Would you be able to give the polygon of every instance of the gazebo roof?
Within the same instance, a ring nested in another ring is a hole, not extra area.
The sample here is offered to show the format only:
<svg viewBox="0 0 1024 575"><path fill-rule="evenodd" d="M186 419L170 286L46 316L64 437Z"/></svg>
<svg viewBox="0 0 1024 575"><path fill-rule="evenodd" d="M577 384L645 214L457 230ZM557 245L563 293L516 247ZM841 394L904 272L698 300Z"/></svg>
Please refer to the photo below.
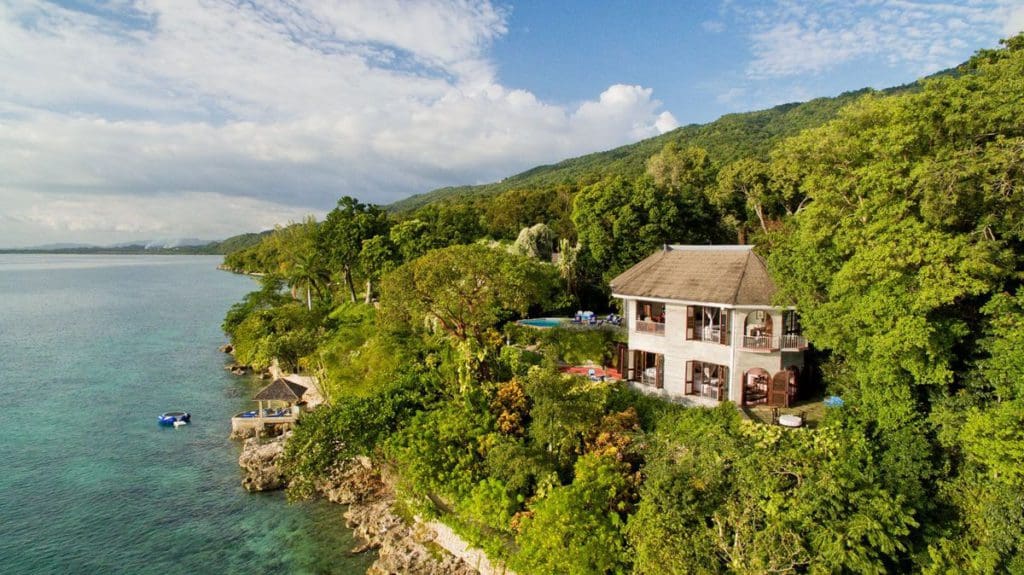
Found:
<svg viewBox="0 0 1024 575"><path fill-rule="evenodd" d="M254 400L263 401L278 401L295 402L300 400L307 388L303 386L284 379L277 379L262 389L255 395Z"/></svg>

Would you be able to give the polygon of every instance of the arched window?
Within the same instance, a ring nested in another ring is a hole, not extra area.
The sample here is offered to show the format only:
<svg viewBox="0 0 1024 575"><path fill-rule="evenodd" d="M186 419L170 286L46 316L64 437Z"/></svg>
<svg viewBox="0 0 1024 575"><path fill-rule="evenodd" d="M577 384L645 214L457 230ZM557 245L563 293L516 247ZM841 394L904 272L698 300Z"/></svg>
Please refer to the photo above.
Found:
<svg viewBox="0 0 1024 575"><path fill-rule="evenodd" d="M771 380L770 374L767 370L760 368L752 368L744 373L743 380L743 404L750 405L764 404L768 403Z"/></svg>
<svg viewBox="0 0 1024 575"><path fill-rule="evenodd" d="M770 350L774 348L772 339L773 331L772 317L767 311L761 310L756 310L747 314L744 326L744 332L743 347L747 349L760 350Z"/></svg>

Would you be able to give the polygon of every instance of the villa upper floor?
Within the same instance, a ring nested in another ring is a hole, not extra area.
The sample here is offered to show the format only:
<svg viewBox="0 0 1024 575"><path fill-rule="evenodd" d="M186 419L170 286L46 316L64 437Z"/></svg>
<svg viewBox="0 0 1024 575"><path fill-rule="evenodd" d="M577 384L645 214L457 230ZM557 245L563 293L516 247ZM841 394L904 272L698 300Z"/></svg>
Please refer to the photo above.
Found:
<svg viewBox="0 0 1024 575"><path fill-rule="evenodd" d="M804 350L807 346L795 308L773 306L776 287L769 274L764 260L748 246L687 246L671 245L663 248L612 280L611 285L613 296L623 300L625 321L629 331L630 346L657 351L669 347L688 347L713 355L729 353L735 350L757 353L773 353Z"/></svg>

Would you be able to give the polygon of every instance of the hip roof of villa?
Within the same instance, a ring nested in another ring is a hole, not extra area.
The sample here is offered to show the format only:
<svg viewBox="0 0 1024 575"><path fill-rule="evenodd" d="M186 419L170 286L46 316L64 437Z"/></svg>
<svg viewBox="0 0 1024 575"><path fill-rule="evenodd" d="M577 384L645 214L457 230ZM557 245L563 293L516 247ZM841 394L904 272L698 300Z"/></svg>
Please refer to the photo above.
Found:
<svg viewBox="0 0 1024 575"><path fill-rule="evenodd" d="M717 245L667 245L610 281L612 293L619 296L642 297L691 302L715 303L736 306L771 306L777 289L767 269L764 259L753 251L753 246Z"/></svg>

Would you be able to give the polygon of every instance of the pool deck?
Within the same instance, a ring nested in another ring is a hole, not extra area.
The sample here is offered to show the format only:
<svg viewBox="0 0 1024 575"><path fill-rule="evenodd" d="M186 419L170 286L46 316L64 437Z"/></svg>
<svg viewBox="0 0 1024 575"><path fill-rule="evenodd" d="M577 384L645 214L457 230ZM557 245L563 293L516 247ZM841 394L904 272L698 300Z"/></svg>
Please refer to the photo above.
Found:
<svg viewBox="0 0 1024 575"><path fill-rule="evenodd" d="M577 366L567 366L560 368L560 372L575 375L588 377L591 369L594 369L594 377L611 379L616 380L621 380L622 376L618 371L612 368L605 368L598 366L579 365Z"/></svg>

